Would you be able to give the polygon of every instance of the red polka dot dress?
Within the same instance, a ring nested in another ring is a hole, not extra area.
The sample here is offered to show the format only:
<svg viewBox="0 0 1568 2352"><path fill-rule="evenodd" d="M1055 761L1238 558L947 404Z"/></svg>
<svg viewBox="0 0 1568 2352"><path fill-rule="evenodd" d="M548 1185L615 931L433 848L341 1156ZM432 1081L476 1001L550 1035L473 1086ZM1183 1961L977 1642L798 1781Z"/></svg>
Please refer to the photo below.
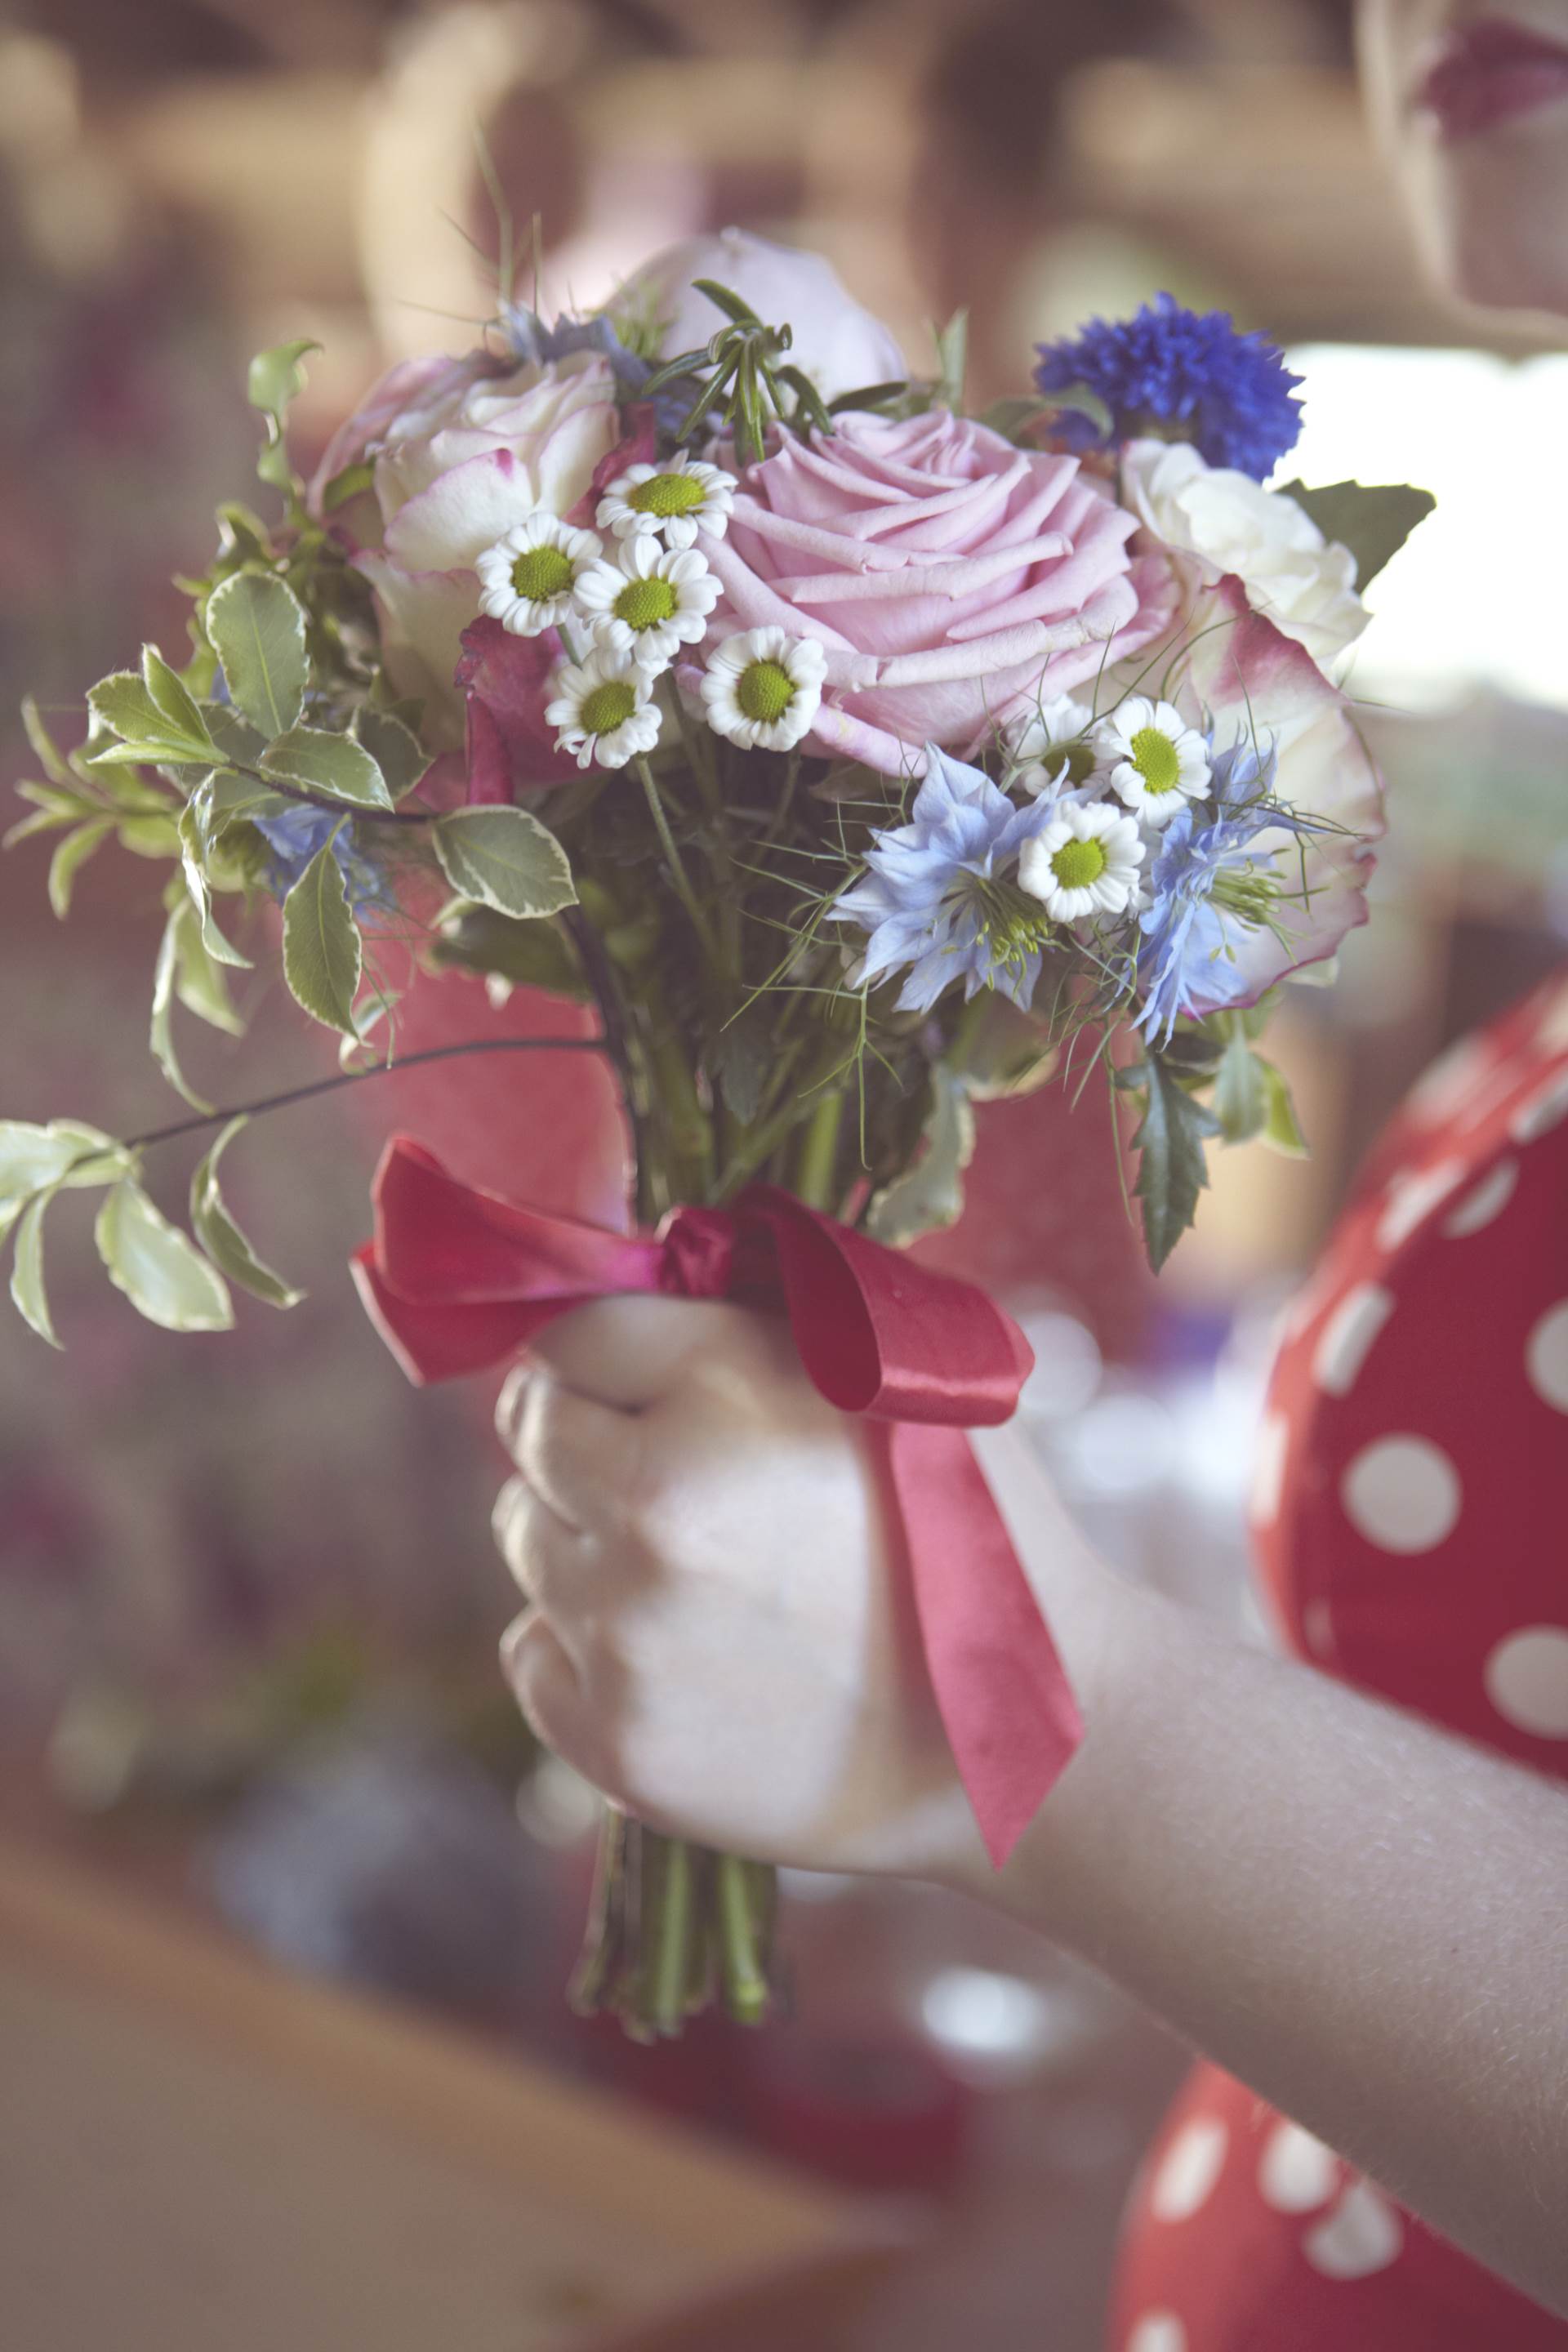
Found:
<svg viewBox="0 0 1568 2352"><path fill-rule="evenodd" d="M1252 1515L1265 1600L1289 1648L1306 1661L1541 1770L1568 1779L1568 1591L1560 1532L1568 1522L1568 980L1554 979L1492 1028L1454 1048L1421 1083L1398 1118L1287 1326L1260 1434ZM1189 2079L1135 2190L1113 2315L1110 2352L1568 2352L1568 2322L1553 2319L1436 2237L1325 2147L1219 2070L1202 2064Z"/></svg>

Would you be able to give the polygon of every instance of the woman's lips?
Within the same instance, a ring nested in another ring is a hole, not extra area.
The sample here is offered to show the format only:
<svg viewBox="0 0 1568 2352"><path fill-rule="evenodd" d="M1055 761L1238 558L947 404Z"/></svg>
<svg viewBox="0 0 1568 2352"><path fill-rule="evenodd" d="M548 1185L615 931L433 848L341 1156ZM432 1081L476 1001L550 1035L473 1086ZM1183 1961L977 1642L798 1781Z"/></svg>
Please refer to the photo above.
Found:
<svg viewBox="0 0 1568 2352"><path fill-rule="evenodd" d="M1444 44L1419 87L1416 104L1434 117L1445 142L1458 142L1568 97L1568 47L1505 20L1489 20L1455 32Z"/></svg>

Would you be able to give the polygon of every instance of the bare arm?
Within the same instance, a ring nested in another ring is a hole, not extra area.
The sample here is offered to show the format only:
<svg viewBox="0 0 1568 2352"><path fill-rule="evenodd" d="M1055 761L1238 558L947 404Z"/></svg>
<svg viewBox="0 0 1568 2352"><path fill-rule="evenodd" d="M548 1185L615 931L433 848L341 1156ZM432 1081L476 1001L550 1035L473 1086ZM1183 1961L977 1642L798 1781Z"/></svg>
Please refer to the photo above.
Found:
<svg viewBox="0 0 1568 2352"><path fill-rule="evenodd" d="M1205 2052L1371 2172L1425 2218L1541 2301L1568 2315L1568 1792L1300 1667L1229 1643L1182 1611L1123 1584L1093 1557L1026 1450L1008 1432L985 1433L977 1447L1085 1706L1087 1741L1000 1878L984 1861L900 1615L898 1564L869 1448L810 1391L776 1328L736 1311L638 1300L593 1307L551 1336L552 1377L513 1386L502 1417L523 1470L497 1509L504 1548L539 1609L509 1636L509 1661L521 1701L543 1736L613 1795L661 1827L805 1866L880 1869L931 1877L1002 1906L1095 1963Z"/></svg>

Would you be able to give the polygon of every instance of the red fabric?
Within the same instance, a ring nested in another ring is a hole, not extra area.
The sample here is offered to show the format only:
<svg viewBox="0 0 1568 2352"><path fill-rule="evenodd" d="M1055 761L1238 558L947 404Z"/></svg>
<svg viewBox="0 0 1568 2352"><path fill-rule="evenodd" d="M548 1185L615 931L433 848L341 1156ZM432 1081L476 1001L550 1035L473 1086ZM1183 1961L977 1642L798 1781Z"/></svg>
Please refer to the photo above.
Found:
<svg viewBox="0 0 1568 2352"><path fill-rule="evenodd" d="M1568 1512L1568 984L1559 978L1436 1066L1395 1123L1286 1328L1262 1428L1253 1517L1264 1594L1288 1648L1312 1664L1548 1774L1568 1779L1568 1591L1557 1538ZM1568 2323L1546 2315L1452 2248L1230 2078L1205 2065L1195 2072L1135 2195L1111 2337L1115 2352L1568 2352Z"/></svg>
<svg viewBox="0 0 1568 2352"><path fill-rule="evenodd" d="M1077 1747L1082 1724L1051 1638L963 1432L1009 1420L1033 1359L1017 1327L980 1290L924 1268L769 1186L752 1187L731 1210L679 1208L651 1238L541 1213L458 1182L423 1148L404 1139L390 1143L374 1181L375 1236L354 1263L368 1311L409 1376L419 1382L450 1378L503 1362L560 1313L605 1294L647 1291L784 1308L808 1377L834 1406L890 1424L886 1443L928 1670L948 1738L989 1853L1000 1867Z"/></svg>

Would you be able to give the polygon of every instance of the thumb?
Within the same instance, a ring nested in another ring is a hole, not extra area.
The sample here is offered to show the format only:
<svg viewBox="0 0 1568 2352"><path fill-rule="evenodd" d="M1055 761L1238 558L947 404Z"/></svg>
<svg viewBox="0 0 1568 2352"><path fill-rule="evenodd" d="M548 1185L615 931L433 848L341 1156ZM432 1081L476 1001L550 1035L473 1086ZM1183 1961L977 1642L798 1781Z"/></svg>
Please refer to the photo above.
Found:
<svg viewBox="0 0 1568 2352"><path fill-rule="evenodd" d="M656 1405L679 1385L698 1358L742 1351L748 1360L755 1353L754 1315L727 1303L633 1295L594 1301L552 1322L529 1344L528 1360L546 1369L566 1388L602 1404L630 1412Z"/></svg>

